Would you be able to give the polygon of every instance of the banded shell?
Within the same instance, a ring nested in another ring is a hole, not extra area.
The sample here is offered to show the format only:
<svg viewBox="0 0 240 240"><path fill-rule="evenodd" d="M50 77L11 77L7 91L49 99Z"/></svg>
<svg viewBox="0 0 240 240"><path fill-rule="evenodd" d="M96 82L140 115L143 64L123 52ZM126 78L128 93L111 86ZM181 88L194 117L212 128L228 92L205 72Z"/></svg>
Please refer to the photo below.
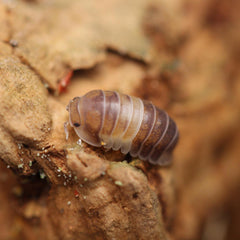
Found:
<svg viewBox="0 0 240 240"><path fill-rule="evenodd" d="M175 122L170 118L166 112L156 107L150 102L142 100L138 98L112 91L93 90L81 97L76 97L71 101L67 107L69 114L69 121L71 125L80 139L93 146L98 147L102 146L107 149L120 150L124 154L130 153L131 157L137 157L142 160L146 160L153 164L166 165L170 163L171 159L171 153L178 140L178 131Z"/></svg>

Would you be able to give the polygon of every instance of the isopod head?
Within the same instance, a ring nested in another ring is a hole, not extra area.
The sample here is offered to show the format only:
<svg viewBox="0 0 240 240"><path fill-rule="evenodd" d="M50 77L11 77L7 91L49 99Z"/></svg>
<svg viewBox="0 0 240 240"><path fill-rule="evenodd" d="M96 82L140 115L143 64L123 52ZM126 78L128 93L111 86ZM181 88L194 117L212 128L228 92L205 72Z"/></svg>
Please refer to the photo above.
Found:
<svg viewBox="0 0 240 240"><path fill-rule="evenodd" d="M69 111L69 123L74 129L76 133L79 137L81 139L87 143L94 146L99 147L101 146L101 141L98 134L102 126L103 119L103 115L102 113L104 109L103 102L104 95L101 90L96 90L89 93L81 97L76 97L72 100L70 102L66 109Z"/></svg>

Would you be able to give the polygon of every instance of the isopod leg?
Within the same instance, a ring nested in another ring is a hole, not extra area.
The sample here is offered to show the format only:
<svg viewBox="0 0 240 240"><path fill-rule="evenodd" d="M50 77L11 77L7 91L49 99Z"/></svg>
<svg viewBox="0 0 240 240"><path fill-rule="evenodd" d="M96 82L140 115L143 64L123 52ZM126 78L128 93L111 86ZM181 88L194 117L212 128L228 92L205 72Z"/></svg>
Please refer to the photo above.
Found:
<svg viewBox="0 0 240 240"><path fill-rule="evenodd" d="M68 140L69 134L68 128L69 122L68 121L64 123L64 129L66 137L66 140Z"/></svg>

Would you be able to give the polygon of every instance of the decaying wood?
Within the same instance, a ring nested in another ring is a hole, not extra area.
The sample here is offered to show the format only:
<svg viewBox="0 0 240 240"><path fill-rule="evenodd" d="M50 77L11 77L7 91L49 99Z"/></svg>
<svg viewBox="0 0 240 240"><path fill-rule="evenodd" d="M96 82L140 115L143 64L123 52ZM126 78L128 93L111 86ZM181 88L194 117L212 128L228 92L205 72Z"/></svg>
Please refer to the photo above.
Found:
<svg viewBox="0 0 240 240"><path fill-rule="evenodd" d="M237 0L225 1L188 1L139 0L130 1L110 0L102 1L25 1L0 1L0 187L0 239L125 239L180 239L240 239L239 224L240 178L239 159L240 83L239 52L239 4ZM180 140L174 154L174 161L171 166L163 168L125 156L120 153L92 147L83 142L80 146L76 134L71 129L67 142L62 124L69 119L66 106L73 97L81 95L93 89L114 90L143 98L166 110L179 126ZM57 93L59 81L74 69L74 75L65 92Z"/></svg>

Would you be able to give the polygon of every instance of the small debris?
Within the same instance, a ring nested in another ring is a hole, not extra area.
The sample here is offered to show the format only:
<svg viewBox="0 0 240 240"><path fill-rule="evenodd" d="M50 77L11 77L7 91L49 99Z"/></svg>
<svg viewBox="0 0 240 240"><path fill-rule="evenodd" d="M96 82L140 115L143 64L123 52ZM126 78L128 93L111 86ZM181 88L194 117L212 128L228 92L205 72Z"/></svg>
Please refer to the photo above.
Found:
<svg viewBox="0 0 240 240"><path fill-rule="evenodd" d="M115 181L114 183L119 186L123 186L122 182L120 181Z"/></svg>
<svg viewBox="0 0 240 240"><path fill-rule="evenodd" d="M44 83L44 86L47 90L49 87L50 86L46 83Z"/></svg>
<svg viewBox="0 0 240 240"><path fill-rule="evenodd" d="M58 85L58 93L60 93L60 94L66 90L66 88L69 84L73 74L73 71L71 70L66 74L67 75L63 77L60 81Z"/></svg>
<svg viewBox="0 0 240 240"><path fill-rule="evenodd" d="M18 41L15 39L11 39L9 42L12 47L17 47L18 45Z"/></svg>
<svg viewBox="0 0 240 240"><path fill-rule="evenodd" d="M20 164L18 164L18 168L21 169L19 168L23 168L24 164L22 163Z"/></svg>
<svg viewBox="0 0 240 240"><path fill-rule="evenodd" d="M81 146L82 144L82 140L80 139L78 139L77 144Z"/></svg>
<svg viewBox="0 0 240 240"><path fill-rule="evenodd" d="M40 178L43 179L47 176L46 175L44 172L40 172Z"/></svg>
<svg viewBox="0 0 240 240"><path fill-rule="evenodd" d="M76 189L74 192L75 197L78 198L79 197L79 193Z"/></svg>

